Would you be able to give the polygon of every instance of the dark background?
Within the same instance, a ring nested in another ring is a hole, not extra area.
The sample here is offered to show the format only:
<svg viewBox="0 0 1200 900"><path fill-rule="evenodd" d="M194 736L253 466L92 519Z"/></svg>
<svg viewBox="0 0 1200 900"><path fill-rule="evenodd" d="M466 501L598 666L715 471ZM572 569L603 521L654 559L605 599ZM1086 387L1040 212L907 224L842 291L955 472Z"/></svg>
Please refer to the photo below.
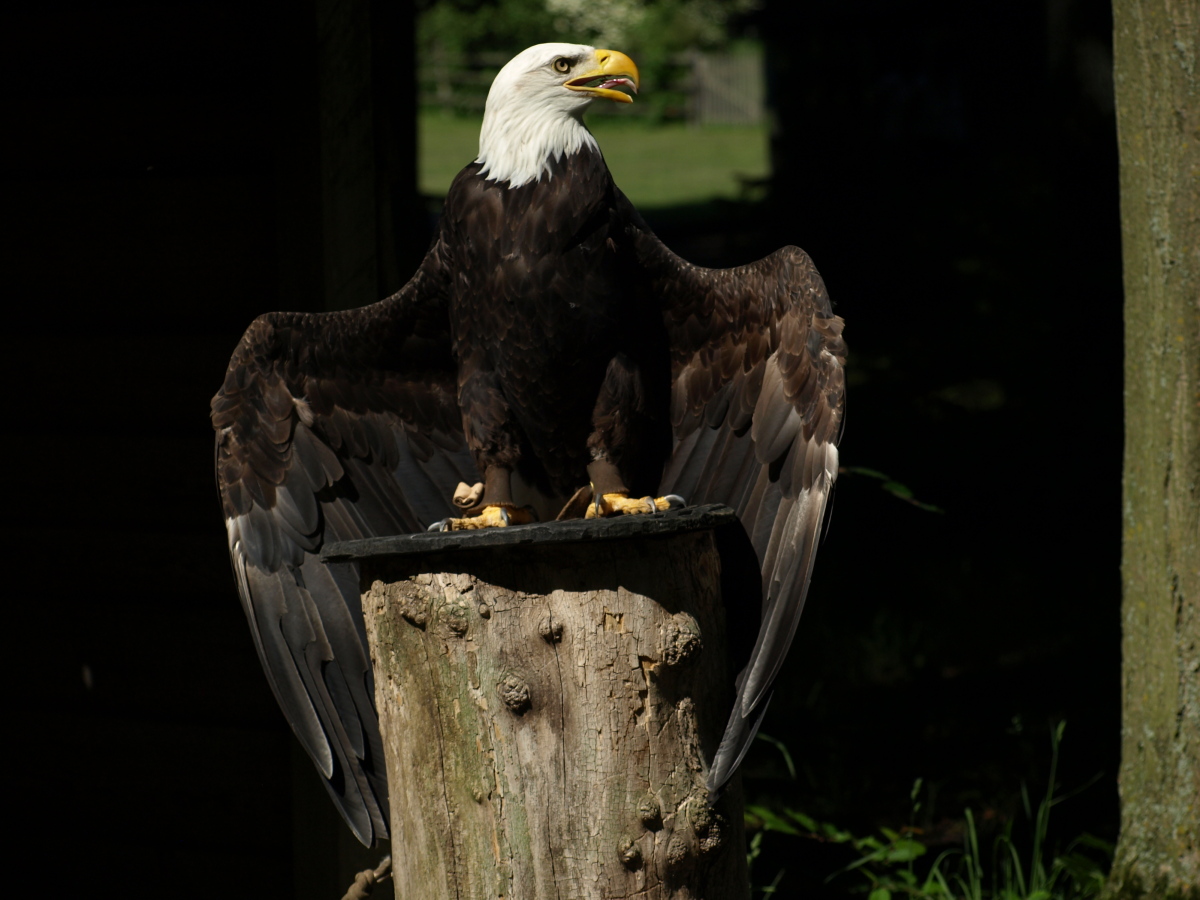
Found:
<svg viewBox="0 0 1200 900"><path fill-rule="evenodd" d="M232 582L213 482L208 404L241 331L260 311L358 305L398 288L423 251L431 221L414 188L411 9L367 0L305 3L30 4L5 27L4 305L7 597L12 805L8 818L29 836L28 870L56 885L121 886L127 895L339 897L358 859L276 708L260 671ZM909 4L773 0L742 25L766 37L775 120L774 181L766 202L659 211L652 220L666 241L695 262L733 265L792 242L813 254L848 325L850 401L842 464L884 471L942 513L905 503L864 473L846 473L793 656L763 730L787 745L799 771L791 780L780 753L760 741L745 768L750 799L787 804L861 833L909 822L912 780L925 779L916 821L932 844L957 842L966 805L993 828L1021 820L1020 785L1044 791L1053 721L1067 720L1059 782L1065 792L1099 780L1054 810L1055 841L1089 832L1115 838L1119 725L1120 261L1108 5L1097 0ZM848 860L844 849L769 833L754 878L762 885L784 867L784 896L820 896L824 876Z"/></svg>

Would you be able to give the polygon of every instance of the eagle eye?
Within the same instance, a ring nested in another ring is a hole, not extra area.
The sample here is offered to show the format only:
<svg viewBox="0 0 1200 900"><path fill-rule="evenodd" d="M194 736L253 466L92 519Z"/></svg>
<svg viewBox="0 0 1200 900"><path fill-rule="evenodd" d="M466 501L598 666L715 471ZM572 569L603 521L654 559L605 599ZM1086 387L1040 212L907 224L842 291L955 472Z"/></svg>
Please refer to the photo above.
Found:
<svg viewBox="0 0 1200 900"><path fill-rule="evenodd" d="M554 70L560 73L567 73L571 67L571 60L564 57L559 57L554 60L552 64Z"/></svg>

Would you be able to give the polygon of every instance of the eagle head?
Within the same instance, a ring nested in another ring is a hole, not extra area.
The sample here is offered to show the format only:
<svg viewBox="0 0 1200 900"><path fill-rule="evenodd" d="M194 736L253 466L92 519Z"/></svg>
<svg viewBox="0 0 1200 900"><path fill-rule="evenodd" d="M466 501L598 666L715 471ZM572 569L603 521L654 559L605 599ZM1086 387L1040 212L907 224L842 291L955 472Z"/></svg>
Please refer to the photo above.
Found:
<svg viewBox="0 0 1200 900"><path fill-rule="evenodd" d="M596 149L596 142L581 120L584 111L594 99L602 98L629 103L638 86L638 68L628 56L617 51L563 43L545 43L528 48L509 61L497 75L488 93L477 161L484 177L516 187L548 175L550 161L586 148Z"/></svg>

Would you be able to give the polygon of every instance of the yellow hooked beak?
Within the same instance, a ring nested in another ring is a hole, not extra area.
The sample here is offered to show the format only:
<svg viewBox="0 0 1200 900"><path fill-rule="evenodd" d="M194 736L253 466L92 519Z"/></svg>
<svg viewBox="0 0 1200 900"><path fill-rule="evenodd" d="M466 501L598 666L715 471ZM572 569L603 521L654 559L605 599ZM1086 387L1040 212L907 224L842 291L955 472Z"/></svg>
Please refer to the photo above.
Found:
<svg viewBox="0 0 1200 900"><path fill-rule="evenodd" d="M567 81L564 86L571 90L589 93L619 102L629 103L633 102L632 94L636 94L639 82L638 70L633 61L626 55L618 51L603 49L596 49L595 56L597 67L591 71Z"/></svg>

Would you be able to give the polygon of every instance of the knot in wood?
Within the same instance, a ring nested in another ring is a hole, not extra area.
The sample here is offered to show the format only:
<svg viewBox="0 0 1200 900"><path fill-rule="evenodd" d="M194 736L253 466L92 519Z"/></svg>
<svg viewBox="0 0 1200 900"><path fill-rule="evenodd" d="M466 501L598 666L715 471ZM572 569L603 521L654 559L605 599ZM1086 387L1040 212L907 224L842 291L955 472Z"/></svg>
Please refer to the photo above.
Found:
<svg viewBox="0 0 1200 900"><path fill-rule="evenodd" d="M718 814L714 813L706 829L702 834L698 833L700 854L705 855L711 853L719 849L723 843L724 827L724 818Z"/></svg>
<svg viewBox="0 0 1200 900"><path fill-rule="evenodd" d="M428 622L431 597L426 587L413 581L402 581L384 586L383 591L388 604L396 607L404 619L414 626L424 629Z"/></svg>
<svg viewBox="0 0 1200 900"><path fill-rule="evenodd" d="M510 673L504 676L497 686L497 692L505 706L518 715L530 707L530 691L526 682L518 676Z"/></svg>
<svg viewBox="0 0 1200 900"><path fill-rule="evenodd" d="M660 657L666 666L676 666L697 655L702 648L700 628L695 618L688 614L681 612L671 617L663 630L660 651Z"/></svg>
<svg viewBox="0 0 1200 900"><path fill-rule="evenodd" d="M637 812L640 820L647 829L654 830L661 826L661 808L656 796L648 794L639 801Z"/></svg>
<svg viewBox="0 0 1200 900"><path fill-rule="evenodd" d="M688 860L690 848L688 840L679 832L675 832L668 843L665 860L670 868L675 869L682 868Z"/></svg>
<svg viewBox="0 0 1200 900"><path fill-rule="evenodd" d="M546 641L550 643L557 643L561 642L563 634L563 624L547 615L543 617L539 624L538 629L540 636Z"/></svg>
<svg viewBox="0 0 1200 900"><path fill-rule="evenodd" d="M623 865L628 869L633 870L640 868L642 861L642 854L640 849L633 838L627 837L619 844L618 853Z"/></svg>
<svg viewBox="0 0 1200 900"><path fill-rule="evenodd" d="M444 598L437 611L439 619L449 631L458 636L466 634L468 627L468 611L470 606L466 597L451 588L445 592Z"/></svg>
<svg viewBox="0 0 1200 900"><path fill-rule="evenodd" d="M688 821L694 833L701 836L709 830L715 819L717 813L710 807L705 799L693 797L688 806Z"/></svg>

